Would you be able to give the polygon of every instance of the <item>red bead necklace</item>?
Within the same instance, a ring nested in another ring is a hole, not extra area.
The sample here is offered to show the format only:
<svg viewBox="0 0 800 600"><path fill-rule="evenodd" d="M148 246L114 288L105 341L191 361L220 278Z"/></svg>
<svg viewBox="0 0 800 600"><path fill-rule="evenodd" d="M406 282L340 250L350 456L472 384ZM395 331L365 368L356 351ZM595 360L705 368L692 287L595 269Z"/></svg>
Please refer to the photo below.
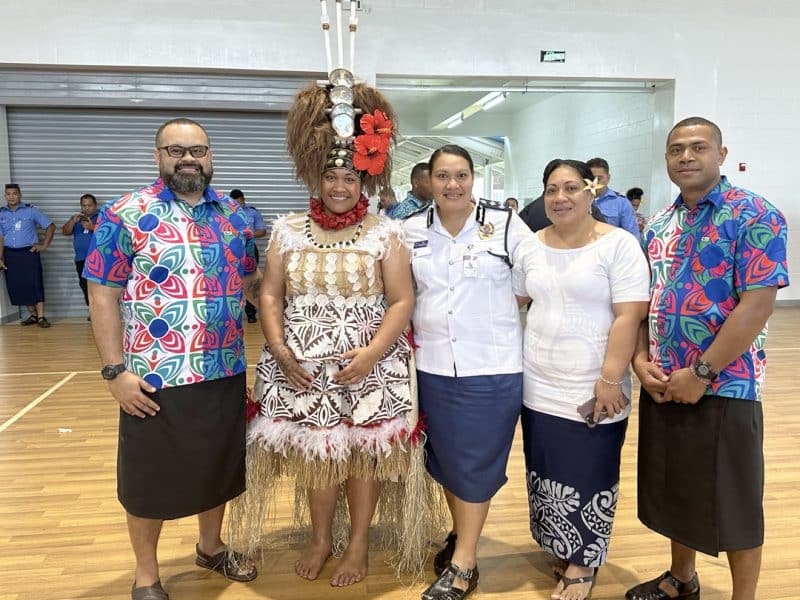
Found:
<svg viewBox="0 0 800 600"><path fill-rule="evenodd" d="M328 230L339 230L356 224L363 220L367 212L369 201L363 194L354 207L345 213L339 214L331 214L327 212L321 199L312 197L310 199L309 217L323 229Z"/></svg>

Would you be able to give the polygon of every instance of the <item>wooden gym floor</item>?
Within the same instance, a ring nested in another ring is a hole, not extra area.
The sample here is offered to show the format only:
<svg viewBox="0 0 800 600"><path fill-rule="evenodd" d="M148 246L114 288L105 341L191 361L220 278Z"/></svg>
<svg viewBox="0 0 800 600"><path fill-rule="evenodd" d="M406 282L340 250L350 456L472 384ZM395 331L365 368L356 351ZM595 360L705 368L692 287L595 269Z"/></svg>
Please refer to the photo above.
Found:
<svg viewBox="0 0 800 600"><path fill-rule="evenodd" d="M0 327L0 506L0 600L130 599L133 562L123 512L115 496L115 471L117 407L98 374L99 364L88 322L79 319L55 320L50 330L11 324ZM800 599L800 412L794 371L800 354L800 307L778 308L770 322L765 420L766 487L765 491L766 541L758 598ZM345 589L332 589L327 583L337 559L330 559L318 581L308 583L292 573L298 550L295 546L268 553L257 580L248 584L232 583L194 566L195 518L166 523L160 541L161 578L173 600L286 600L379 598L388 600L417 598L428 582L398 582L377 552L371 555L371 572L363 582ZM494 500L479 548L481 580L474 599L546 600L555 583L543 554L530 539L521 442L517 435L508 469L509 481ZM644 528L636 519L636 476L637 414L634 408L623 455L620 497L608 564L601 571L592 598L623 598L627 588L668 568L668 542ZM730 599L730 583L726 559L698 555L703 600ZM245 325L249 364L256 363L262 341L258 325ZM277 527L286 527L287 519L279 517ZM286 499L281 515L288 514L288 493Z"/></svg>

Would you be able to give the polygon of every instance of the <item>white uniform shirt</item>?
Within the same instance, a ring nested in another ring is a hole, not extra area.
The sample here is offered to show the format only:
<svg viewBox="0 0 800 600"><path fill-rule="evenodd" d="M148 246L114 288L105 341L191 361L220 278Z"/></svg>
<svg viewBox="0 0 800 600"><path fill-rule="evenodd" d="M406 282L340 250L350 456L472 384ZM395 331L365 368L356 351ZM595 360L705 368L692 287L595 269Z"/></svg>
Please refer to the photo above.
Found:
<svg viewBox="0 0 800 600"><path fill-rule="evenodd" d="M636 239L623 229L616 229L584 247L573 249L557 249L546 246L538 236L523 244L513 279L517 294L531 296L532 303L528 311L524 345L524 405L530 409L570 420L581 421L576 408L591 398L605 359L609 331L614 320L613 303L649 301L649 271L646 259ZM622 386L623 394L631 398L630 371L626 369ZM622 413L602 424L615 422L628 417L631 410L630 403Z"/></svg>
<svg viewBox="0 0 800 600"><path fill-rule="evenodd" d="M518 373L522 371L522 339L519 312L512 286L512 270L502 257L506 255L505 232L509 212L487 208L483 225L476 221L477 205L455 238L443 227L435 209L431 226L427 227L427 210L405 220L406 242L411 251L412 268L416 286L416 301L413 316L416 368L426 373L445 376L470 376ZM533 235L517 214L512 214L509 222L507 250L512 263L516 260L520 243Z"/></svg>

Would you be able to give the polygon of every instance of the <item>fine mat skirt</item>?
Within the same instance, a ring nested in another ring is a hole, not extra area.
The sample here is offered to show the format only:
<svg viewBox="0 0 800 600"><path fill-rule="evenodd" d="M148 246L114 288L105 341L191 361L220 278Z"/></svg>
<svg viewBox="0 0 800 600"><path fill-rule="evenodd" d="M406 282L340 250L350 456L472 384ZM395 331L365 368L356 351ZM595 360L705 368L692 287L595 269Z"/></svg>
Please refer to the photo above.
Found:
<svg viewBox="0 0 800 600"><path fill-rule="evenodd" d="M117 472L119 500L128 513L138 517L154 519L174 519L203 512L222 504L245 491L245 387L246 377L243 373L230 377L157 390L151 397L161 408L155 416L135 417L120 411Z"/></svg>
<svg viewBox="0 0 800 600"><path fill-rule="evenodd" d="M45 301L42 267L40 253L30 252L31 246L20 248L5 248L4 258L6 265L6 283L11 304L19 306L28 306Z"/></svg>
<svg viewBox="0 0 800 600"><path fill-rule="evenodd" d="M619 491L620 457L627 427L627 419L590 428L583 421L575 421L522 407L522 425L531 532L534 539L546 552L558 558L586 567L599 567L606 562Z"/></svg>
<svg viewBox="0 0 800 600"><path fill-rule="evenodd" d="M507 481L506 468L515 430L522 404L522 373L464 377L439 376L417 371L419 405L427 426L426 466L431 476L455 496L467 502L478 503L490 500Z"/></svg>
<svg viewBox="0 0 800 600"><path fill-rule="evenodd" d="M638 517L647 527L690 548L715 556L720 552L742 550L762 546L764 537L763 496L764 484L763 439L763 416L760 402L715 396L703 396L697 404L656 403L643 388L640 397L638 468Z"/></svg>

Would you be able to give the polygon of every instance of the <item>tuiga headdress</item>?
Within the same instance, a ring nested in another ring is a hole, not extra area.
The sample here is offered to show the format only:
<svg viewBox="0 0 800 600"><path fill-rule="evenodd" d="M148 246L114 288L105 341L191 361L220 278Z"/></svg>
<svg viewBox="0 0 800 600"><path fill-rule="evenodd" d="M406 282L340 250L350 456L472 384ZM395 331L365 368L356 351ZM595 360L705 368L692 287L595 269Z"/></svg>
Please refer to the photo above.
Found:
<svg viewBox="0 0 800 600"><path fill-rule="evenodd" d="M338 60L335 68L331 51L331 25L327 10L327 0L321 0L321 20L327 59L328 79L311 83L298 93L288 115L287 128L287 149L294 162L297 179L303 182L312 193L317 193L322 172L332 168L346 168L359 174L364 192L374 196L381 188L390 187L391 167L390 147L395 139L396 114L388 100L377 90L363 83L356 82L353 72L357 23L355 15L356 1L350 1L349 40L349 69L344 67L342 8L342 0L335 0Z"/></svg>

